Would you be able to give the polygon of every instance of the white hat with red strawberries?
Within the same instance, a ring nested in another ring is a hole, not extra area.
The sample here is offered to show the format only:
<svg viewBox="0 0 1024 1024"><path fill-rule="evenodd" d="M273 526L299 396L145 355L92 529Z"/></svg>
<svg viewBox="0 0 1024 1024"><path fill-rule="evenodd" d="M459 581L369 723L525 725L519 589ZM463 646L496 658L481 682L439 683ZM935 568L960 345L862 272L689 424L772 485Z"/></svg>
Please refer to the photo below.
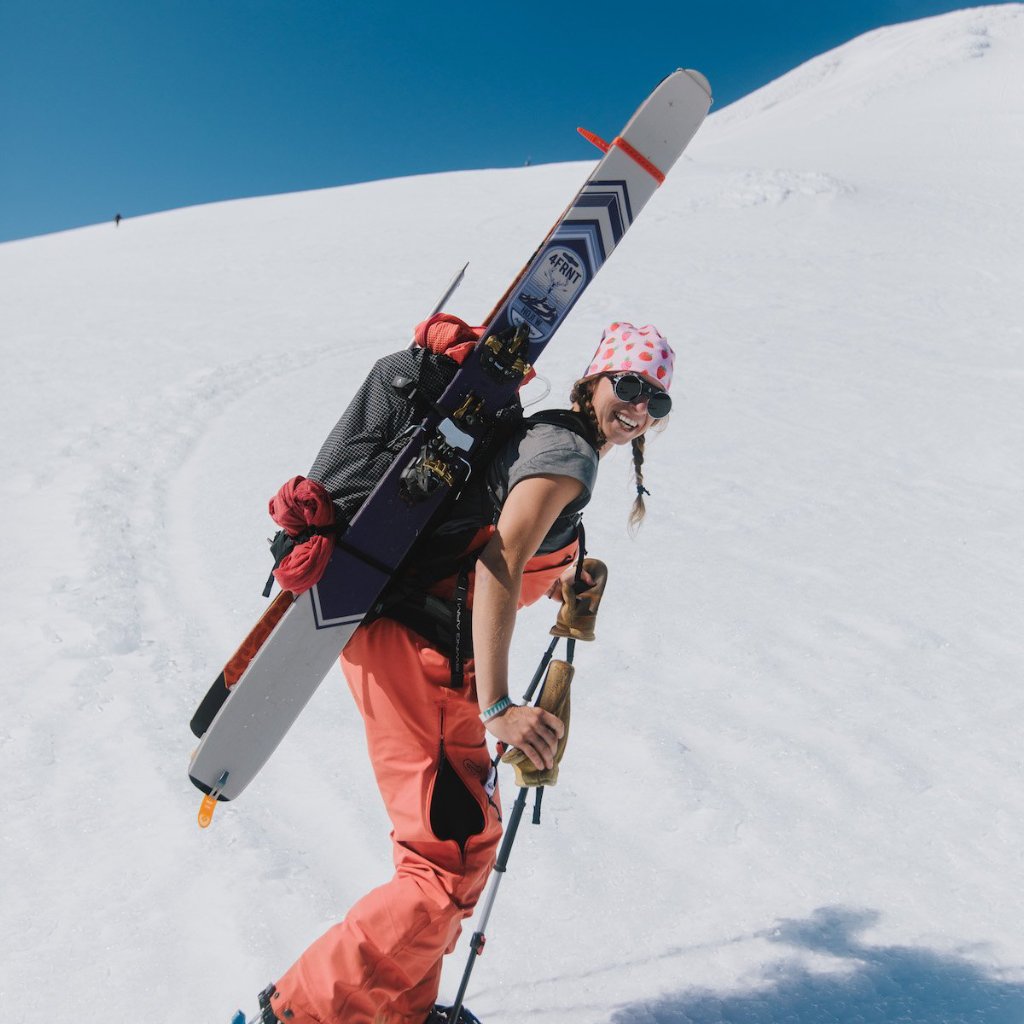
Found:
<svg viewBox="0 0 1024 1024"><path fill-rule="evenodd" d="M668 391L672 379L675 354L668 342L652 324L637 327L629 322L613 322L604 332L593 359L582 380L607 373L633 372L644 376Z"/></svg>

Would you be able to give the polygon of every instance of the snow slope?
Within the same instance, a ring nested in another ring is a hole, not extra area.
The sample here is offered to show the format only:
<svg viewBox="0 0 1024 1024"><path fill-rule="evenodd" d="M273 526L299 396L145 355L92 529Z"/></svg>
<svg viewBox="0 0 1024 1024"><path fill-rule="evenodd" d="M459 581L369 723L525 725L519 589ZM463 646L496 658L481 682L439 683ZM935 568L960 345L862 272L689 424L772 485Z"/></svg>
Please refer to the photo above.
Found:
<svg viewBox="0 0 1024 1024"><path fill-rule="evenodd" d="M572 741L559 785L547 795L542 828L522 827L468 1002L485 1021L590 1022L1017 1022L1024 1018L1024 765L1021 754L1024 584L1024 339L1021 325L1024 5L1007 3L879 30L819 57L713 117L576 311L542 366L560 396L588 359L600 328L614 317L658 324L679 349L678 413L649 450L650 518L634 543L624 533L630 495L627 459L608 459L588 521L590 547L613 567L597 645L579 652ZM0 246L4 536L0 750L3 778L0 1016L6 1021L225 1021L389 869L388 831L340 674L331 677L259 779L203 833L194 826L199 796L186 779L192 706L263 605L267 496L308 463L372 358L400 345L465 258L472 268L451 309L473 321L483 316L583 178L582 164L431 176L195 208ZM514 654L524 689L554 615L552 605L525 613ZM454 993L465 948L450 962L444 992Z"/></svg>

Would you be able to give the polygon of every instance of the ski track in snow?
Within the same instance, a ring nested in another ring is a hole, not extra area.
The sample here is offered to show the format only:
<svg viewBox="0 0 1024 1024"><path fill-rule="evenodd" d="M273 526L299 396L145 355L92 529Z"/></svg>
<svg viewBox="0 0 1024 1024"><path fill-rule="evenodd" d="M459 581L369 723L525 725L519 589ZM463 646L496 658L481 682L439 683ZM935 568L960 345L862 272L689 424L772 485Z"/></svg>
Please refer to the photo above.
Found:
<svg viewBox="0 0 1024 1024"><path fill-rule="evenodd" d="M33 768L17 774L7 787L15 849L58 846L71 834L81 864L102 858L111 829L140 853L121 881L133 898L121 913L116 894L105 888L83 891L61 861L34 865L33 873L65 916L70 909L73 928L40 915L31 889L7 902L8 920L26 940L19 969L42 985L51 968L32 953L55 943L113 949L138 934L137 957L159 928L160 908L174 902L181 878L163 877L147 863L146 806L153 802L179 802L187 757L179 730L168 726L188 719L196 697L195 680L210 674L209 645L188 594L204 577L181 572L166 539L175 527L168 519L169 495L177 475L215 419L281 373L278 358L270 357L217 367L137 402L134 420L147 425L144 433L126 432L119 416L99 420L67 437L61 456L71 464L91 464L94 479L83 483L75 518L83 559L80 573L55 579L49 600L59 606L60 632L50 628L51 652L57 655L56 685L69 697L76 715L69 723L67 701L32 709L31 717L11 739L13 759ZM98 727L124 747L115 764L120 773L84 793L68 783L77 751L87 750ZM291 354L288 373L305 373L333 352L321 348ZM85 992L96 985L95 968L87 958L70 974L69 989ZM268 841L261 828L243 828L250 849ZM45 805L52 815L42 828L32 808ZM169 977L161 989L169 1000L176 987ZM282 853L277 871L289 875ZM138 919L139 906L149 907L148 916Z"/></svg>
<svg viewBox="0 0 1024 1024"><path fill-rule="evenodd" d="M1019 269L1024 5L1009 3L877 31L817 59L712 117L541 365L557 404L603 324L625 314L666 326L680 353L677 412L648 449L649 520L635 544L622 539L629 495L628 459L607 459L588 520L589 548L612 565L598 644L579 649L573 736L559 785L545 796L543 827L522 826L467 1002L487 1022L814 1024L824 1021L1016 1024L1024 1015L1024 952L1019 925L1024 767L1019 751L1024 477ZM199 794L187 783L188 721L197 700L263 606L267 499L287 477L302 473L374 355L400 345L428 293L471 255L472 269L451 307L473 321L523 260L582 176L580 165L426 177L195 209L0 247L15 336L0 414L10 444L0 456L0 484L15 544L0 636L9 673L0 737L5 786L1 1011L13 1020L77 1020L84 1003L108 1019L226 1020L389 869L388 830L340 673L333 673L244 799L219 809L209 832L195 828ZM546 642L550 606L525 611L513 655L513 677L526 683ZM442 994L456 990L466 944L447 963ZM389 304L379 302L383 267L404 282ZM406 231L428 241L408 254L398 247Z"/></svg>

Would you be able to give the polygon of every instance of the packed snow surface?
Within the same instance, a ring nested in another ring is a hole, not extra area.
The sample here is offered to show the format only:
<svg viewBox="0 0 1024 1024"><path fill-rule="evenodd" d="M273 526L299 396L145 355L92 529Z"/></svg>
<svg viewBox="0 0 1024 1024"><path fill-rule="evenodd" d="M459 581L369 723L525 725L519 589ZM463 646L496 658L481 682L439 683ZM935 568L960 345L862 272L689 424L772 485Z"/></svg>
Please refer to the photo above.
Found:
<svg viewBox="0 0 1024 1024"><path fill-rule="evenodd" d="M486 1023L1019 1022L1024 1016L1024 628L1024 338L1021 325L1024 135L1024 6L1010 3L879 30L821 56L711 118L544 357L557 405L611 319L657 324L679 350L675 413L648 449L649 517L635 542L624 529L632 492L626 452L608 458L588 521L589 547L612 567L596 644L579 649L571 744L540 827L522 826L468 1000ZM439 175L200 207L0 246L4 536L0 1016L5 1021L225 1022L391 868L387 826L343 679L334 671L258 780L203 833L195 826L199 795L186 778L192 708L264 605L266 500L287 477L303 472L373 358L402 345L464 259L472 267L450 310L479 322L586 174L581 164ZM525 690L555 610L546 601L521 619L513 664ZM454 994L466 946L450 959L442 994Z"/></svg>

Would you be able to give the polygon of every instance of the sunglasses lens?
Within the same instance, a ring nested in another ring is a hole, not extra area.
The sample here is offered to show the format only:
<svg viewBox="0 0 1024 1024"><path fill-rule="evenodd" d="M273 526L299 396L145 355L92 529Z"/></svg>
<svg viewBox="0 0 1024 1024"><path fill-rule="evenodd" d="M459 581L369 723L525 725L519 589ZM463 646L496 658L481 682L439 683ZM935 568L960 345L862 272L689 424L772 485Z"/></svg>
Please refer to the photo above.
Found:
<svg viewBox="0 0 1024 1024"><path fill-rule="evenodd" d="M671 409L672 401L670 395L664 392L656 392L650 396L648 403L648 411L652 418L659 419L668 415Z"/></svg>
<svg viewBox="0 0 1024 1024"><path fill-rule="evenodd" d="M625 402L634 402L639 399L643 391L643 382L638 376L631 374L626 374L613 379L615 396Z"/></svg>

